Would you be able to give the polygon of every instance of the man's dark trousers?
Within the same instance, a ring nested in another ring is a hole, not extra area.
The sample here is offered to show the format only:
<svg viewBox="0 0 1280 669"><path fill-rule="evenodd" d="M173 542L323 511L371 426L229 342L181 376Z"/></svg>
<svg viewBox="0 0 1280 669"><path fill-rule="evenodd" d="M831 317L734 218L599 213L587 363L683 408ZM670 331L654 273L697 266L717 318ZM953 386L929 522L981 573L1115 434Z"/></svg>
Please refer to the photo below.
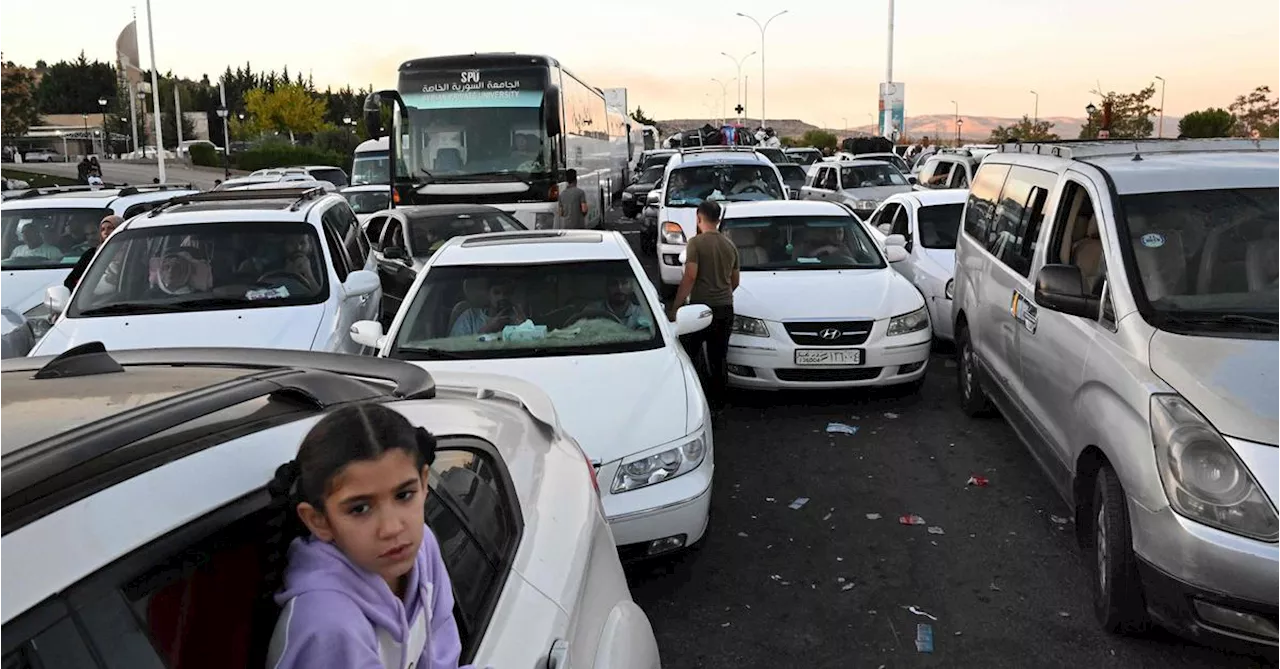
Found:
<svg viewBox="0 0 1280 669"><path fill-rule="evenodd" d="M703 386L705 396L712 409L724 408L727 383L726 357L734 318L733 305L711 306L712 320L708 327L698 332L682 336L681 342L690 358L696 362L698 355L706 344L707 369L709 378L704 379Z"/></svg>

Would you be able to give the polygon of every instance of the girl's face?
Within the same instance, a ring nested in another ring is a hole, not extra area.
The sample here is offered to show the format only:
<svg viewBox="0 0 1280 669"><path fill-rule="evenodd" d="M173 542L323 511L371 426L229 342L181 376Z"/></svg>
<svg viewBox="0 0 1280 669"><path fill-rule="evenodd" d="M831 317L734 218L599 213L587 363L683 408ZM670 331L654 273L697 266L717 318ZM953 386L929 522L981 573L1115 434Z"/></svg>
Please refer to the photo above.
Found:
<svg viewBox="0 0 1280 669"><path fill-rule="evenodd" d="M402 448L386 451L379 459L355 461L340 470L332 480L324 500L324 508L319 510L305 502L298 505L299 516L317 538L335 545L355 564L382 577L396 594L402 594L403 578L412 569L424 532L426 469L418 470L412 456Z"/></svg>

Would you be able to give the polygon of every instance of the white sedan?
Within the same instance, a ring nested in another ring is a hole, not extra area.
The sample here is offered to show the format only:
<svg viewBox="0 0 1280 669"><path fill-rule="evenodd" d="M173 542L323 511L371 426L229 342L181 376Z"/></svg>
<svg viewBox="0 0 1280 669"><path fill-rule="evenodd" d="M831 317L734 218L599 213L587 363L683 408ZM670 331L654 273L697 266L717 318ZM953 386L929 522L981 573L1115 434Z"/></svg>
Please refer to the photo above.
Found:
<svg viewBox="0 0 1280 669"><path fill-rule="evenodd" d="M904 248L891 242L882 248L872 237L865 226L843 206L822 200L736 203L726 207L721 228L739 248L742 280L734 295L735 320L727 359L730 385L760 389L813 389L907 384L917 388L923 383L932 340L929 312L921 293L889 266L908 257Z"/></svg>
<svg viewBox="0 0 1280 669"><path fill-rule="evenodd" d="M694 366L679 343L678 335L699 331L710 324L711 309L697 304L680 308L675 324L667 321L657 293L625 239L618 232L558 230L493 233L451 238L430 257L408 292L386 335L378 321L365 321L351 328L356 343L377 348L379 356L410 360L434 372L454 370L502 373L534 383L550 396L566 430L597 465L604 508L623 560L648 558L683 549L700 541L707 527L714 463L710 413Z"/></svg>
<svg viewBox="0 0 1280 669"><path fill-rule="evenodd" d="M951 316L956 242L968 189L949 189L945 190L923 190L891 196L884 201L867 222L872 229L887 236L882 243L901 245L909 255L903 262L895 263L894 268L917 287L924 296L929 307L935 338L950 341L953 335Z"/></svg>

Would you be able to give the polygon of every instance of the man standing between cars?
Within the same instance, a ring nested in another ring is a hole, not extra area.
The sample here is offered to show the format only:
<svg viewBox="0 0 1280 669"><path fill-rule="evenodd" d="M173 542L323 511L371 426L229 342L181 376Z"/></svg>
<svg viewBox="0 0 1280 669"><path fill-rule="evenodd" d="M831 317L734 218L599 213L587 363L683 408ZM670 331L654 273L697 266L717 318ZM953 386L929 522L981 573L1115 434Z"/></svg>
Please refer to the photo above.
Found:
<svg viewBox="0 0 1280 669"><path fill-rule="evenodd" d="M564 229L585 229L588 206L585 192L577 186L577 172L573 168L566 171L567 187L560 193L558 201L560 218Z"/></svg>
<svg viewBox="0 0 1280 669"><path fill-rule="evenodd" d="M727 382L726 356L734 317L733 292L739 286L740 270L738 250L728 237L720 233L718 228L722 212L721 206L714 201L704 201L696 210L697 234L688 242L683 276L674 300L668 308L668 319L674 323L679 307L688 302L709 306L712 312L712 322L705 330L682 337L682 343L690 357L696 359L705 342L709 379L704 389L712 410L723 409Z"/></svg>

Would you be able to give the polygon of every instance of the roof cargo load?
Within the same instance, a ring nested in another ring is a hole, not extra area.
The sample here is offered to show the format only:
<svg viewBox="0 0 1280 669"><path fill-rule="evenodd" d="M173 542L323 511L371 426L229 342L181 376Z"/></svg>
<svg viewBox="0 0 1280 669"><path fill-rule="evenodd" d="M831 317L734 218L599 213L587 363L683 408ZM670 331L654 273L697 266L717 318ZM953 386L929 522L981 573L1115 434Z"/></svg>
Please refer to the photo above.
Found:
<svg viewBox="0 0 1280 669"><path fill-rule="evenodd" d="M867 137L865 138L848 138L844 139L841 145L842 151L855 155L869 154L874 153L887 153L893 151L893 142L887 138L879 137Z"/></svg>

